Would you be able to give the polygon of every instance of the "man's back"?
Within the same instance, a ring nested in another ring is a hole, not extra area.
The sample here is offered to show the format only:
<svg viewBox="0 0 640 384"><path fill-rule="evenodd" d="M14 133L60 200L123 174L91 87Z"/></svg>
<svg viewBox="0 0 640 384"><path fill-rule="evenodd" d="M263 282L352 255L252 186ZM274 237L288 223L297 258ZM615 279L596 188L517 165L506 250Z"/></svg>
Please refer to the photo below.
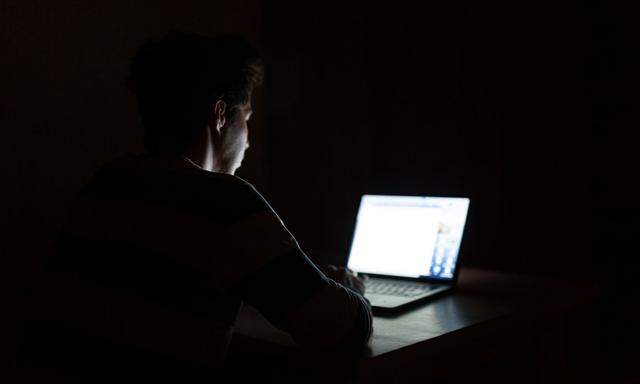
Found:
<svg viewBox="0 0 640 384"><path fill-rule="evenodd" d="M71 210L38 295L41 314L37 333L30 335L38 345L49 344L50 348L41 353L78 366L80 358L87 360L84 366L91 366L91 362L109 360L116 371L134 368L157 369L198 372L194 368L215 369L223 364L236 316L243 302L251 304L277 326L290 333L301 346L315 349L362 348L371 334L370 307L359 294L328 279L308 259L269 205L251 185L234 176L204 171L182 157L130 156L102 168L83 191ZM53 335L54 341L42 342Z"/></svg>

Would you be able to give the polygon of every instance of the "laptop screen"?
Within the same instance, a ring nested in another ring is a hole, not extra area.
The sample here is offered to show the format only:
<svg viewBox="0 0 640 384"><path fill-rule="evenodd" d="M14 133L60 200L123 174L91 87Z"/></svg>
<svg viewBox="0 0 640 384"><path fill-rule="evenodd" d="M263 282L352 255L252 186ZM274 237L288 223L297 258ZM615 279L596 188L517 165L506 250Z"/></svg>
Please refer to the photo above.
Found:
<svg viewBox="0 0 640 384"><path fill-rule="evenodd" d="M446 279L453 278L470 199L464 198L364 195L361 200L355 227L354 235L347 267L355 272L416 278L423 277Z"/></svg>

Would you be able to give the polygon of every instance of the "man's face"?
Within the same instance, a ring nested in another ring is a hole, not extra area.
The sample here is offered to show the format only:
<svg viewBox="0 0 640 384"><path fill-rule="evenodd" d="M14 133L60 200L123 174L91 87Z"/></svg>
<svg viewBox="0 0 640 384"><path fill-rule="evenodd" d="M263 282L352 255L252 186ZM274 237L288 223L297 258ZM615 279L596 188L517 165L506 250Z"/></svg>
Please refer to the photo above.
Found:
<svg viewBox="0 0 640 384"><path fill-rule="evenodd" d="M234 174L241 165L245 152L249 148L248 131L248 122L252 113L252 107L250 101L248 103L235 107L222 130L221 144L221 148L217 151L219 155L219 161L225 173Z"/></svg>

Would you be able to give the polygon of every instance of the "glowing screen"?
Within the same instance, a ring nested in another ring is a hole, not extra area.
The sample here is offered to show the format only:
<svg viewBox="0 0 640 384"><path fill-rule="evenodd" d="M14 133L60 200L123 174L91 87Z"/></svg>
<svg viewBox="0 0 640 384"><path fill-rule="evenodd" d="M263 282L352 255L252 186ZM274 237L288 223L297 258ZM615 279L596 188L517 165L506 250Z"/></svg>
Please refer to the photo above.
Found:
<svg viewBox="0 0 640 384"><path fill-rule="evenodd" d="M470 199L461 198L401 196L363 195L360 204L348 263L348 267L356 272L409 277L433 277L445 279L452 278L457 260Z"/></svg>

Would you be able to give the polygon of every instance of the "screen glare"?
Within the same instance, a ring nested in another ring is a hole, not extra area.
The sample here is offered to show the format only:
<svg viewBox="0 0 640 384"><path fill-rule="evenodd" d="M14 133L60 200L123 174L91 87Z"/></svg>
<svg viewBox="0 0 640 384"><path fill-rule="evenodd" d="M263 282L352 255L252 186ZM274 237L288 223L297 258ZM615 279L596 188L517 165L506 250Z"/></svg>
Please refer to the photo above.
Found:
<svg viewBox="0 0 640 384"><path fill-rule="evenodd" d="M399 196L363 195L359 210L349 260L347 267L357 272L406 277L432 277L449 279L453 277L470 199L458 198Z"/></svg>

